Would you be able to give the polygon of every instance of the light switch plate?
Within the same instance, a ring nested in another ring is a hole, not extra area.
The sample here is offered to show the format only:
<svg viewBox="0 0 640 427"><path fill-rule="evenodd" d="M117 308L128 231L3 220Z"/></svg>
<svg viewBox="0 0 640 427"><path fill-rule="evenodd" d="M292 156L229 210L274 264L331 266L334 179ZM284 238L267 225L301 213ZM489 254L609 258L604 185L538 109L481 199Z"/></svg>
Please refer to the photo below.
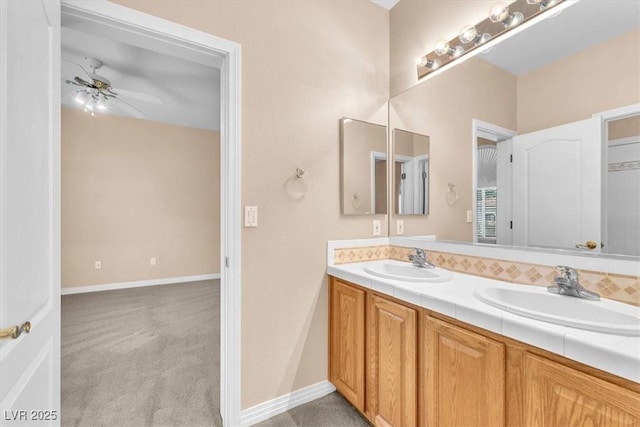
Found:
<svg viewBox="0 0 640 427"><path fill-rule="evenodd" d="M381 221L379 220L373 220L373 235L376 236L380 236L381 234Z"/></svg>
<svg viewBox="0 0 640 427"><path fill-rule="evenodd" d="M404 221L402 220L397 220L396 233L397 235L401 235L404 234Z"/></svg>
<svg viewBox="0 0 640 427"><path fill-rule="evenodd" d="M244 227L253 228L258 226L258 206L245 206Z"/></svg>
<svg viewBox="0 0 640 427"><path fill-rule="evenodd" d="M473 214L471 210L467 210L466 213L466 222L468 223L472 223L473 219Z"/></svg>

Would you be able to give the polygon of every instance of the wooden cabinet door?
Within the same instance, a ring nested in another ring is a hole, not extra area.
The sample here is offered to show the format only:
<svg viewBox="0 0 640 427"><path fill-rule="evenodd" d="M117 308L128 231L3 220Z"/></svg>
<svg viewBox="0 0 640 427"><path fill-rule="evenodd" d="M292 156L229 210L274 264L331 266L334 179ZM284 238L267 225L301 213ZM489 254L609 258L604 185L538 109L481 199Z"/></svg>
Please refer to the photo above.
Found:
<svg viewBox="0 0 640 427"><path fill-rule="evenodd" d="M524 413L526 426L640 426L640 398L638 394L571 368L529 353L525 357L525 408Z"/></svg>
<svg viewBox="0 0 640 427"><path fill-rule="evenodd" d="M415 427L417 419L417 314L415 310L374 295L367 295L367 381L366 413L373 425L383 427L392 426Z"/></svg>
<svg viewBox="0 0 640 427"><path fill-rule="evenodd" d="M365 383L364 375L365 365L365 329L364 325L365 317L365 292L332 277L330 288L330 380L341 394L359 410L364 413Z"/></svg>
<svg viewBox="0 0 640 427"><path fill-rule="evenodd" d="M426 354L426 385L423 398L426 402L426 424L431 427L460 426L498 427L504 425L505 403L505 351L504 344L431 317L427 315L424 345Z"/></svg>

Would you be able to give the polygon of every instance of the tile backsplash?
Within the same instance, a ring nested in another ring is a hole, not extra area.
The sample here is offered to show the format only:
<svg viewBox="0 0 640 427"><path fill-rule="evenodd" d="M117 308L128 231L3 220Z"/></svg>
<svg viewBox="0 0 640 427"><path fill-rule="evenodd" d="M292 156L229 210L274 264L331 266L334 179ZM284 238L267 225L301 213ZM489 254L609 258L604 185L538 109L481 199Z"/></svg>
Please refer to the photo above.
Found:
<svg viewBox="0 0 640 427"><path fill-rule="evenodd" d="M428 254L428 260L436 265L449 270L503 281L516 284L523 284L541 286L548 286L553 285L553 280L556 275L555 268L552 266L482 257L431 250ZM634 276L587 270L579 270L580 283L587 289L594 291L607 298L632 305L640 306L640 277ZM340 264L388 259L407 261L412 248L392 245L371 245L373 246L334 248L333 259L334 264Z"/></svg>

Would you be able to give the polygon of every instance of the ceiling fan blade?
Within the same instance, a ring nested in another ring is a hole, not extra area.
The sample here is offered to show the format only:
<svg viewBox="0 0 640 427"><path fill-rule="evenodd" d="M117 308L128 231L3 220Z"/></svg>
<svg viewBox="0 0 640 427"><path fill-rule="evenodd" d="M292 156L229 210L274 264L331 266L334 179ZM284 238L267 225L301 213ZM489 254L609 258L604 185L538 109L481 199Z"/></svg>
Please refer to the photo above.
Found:
<svg viewBox="0 0 640 427"><path fill-rule="evenodd" d="M73 61L64 58L60 58L64 61L68 63L73 65L78 68L87 76L92 79L93 79L90 73L81 65Z"/></svg>
<svg viewBox="0 0 640 427"><path fill-rule="evenodd" d="M91 87L92 85L91 83L77 76L74 79L77 85L82 86Z"/></svg>
<svg viewBox="0 0 640 427"><path fill-rule="evenodd" d="M129 90L118 88L111 88L110 92L114 94L119 95L133 99L139 100L156 104L163 104L163 100L158 96Z"/></svg>
<svg viewBox="0 0 640 427"><path fill-rule="evenodd" d="M115 104L116 107L120 108L134 118L144 119L148 117L142 112L123 100L116 97L110 97L108 102Z"/></svg>

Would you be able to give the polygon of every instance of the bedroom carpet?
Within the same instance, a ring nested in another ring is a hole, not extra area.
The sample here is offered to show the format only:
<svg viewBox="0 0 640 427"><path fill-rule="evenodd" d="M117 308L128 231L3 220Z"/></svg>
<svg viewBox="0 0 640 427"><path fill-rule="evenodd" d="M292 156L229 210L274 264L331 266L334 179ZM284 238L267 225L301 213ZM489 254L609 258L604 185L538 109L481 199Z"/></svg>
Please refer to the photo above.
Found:
<svg viewBox="0 0 640 427"><path fill-rule="evenodd" d="M62 382L61 413L63 426L222 426L219 411L219 280L197 282L62 296Z"/></svg>

